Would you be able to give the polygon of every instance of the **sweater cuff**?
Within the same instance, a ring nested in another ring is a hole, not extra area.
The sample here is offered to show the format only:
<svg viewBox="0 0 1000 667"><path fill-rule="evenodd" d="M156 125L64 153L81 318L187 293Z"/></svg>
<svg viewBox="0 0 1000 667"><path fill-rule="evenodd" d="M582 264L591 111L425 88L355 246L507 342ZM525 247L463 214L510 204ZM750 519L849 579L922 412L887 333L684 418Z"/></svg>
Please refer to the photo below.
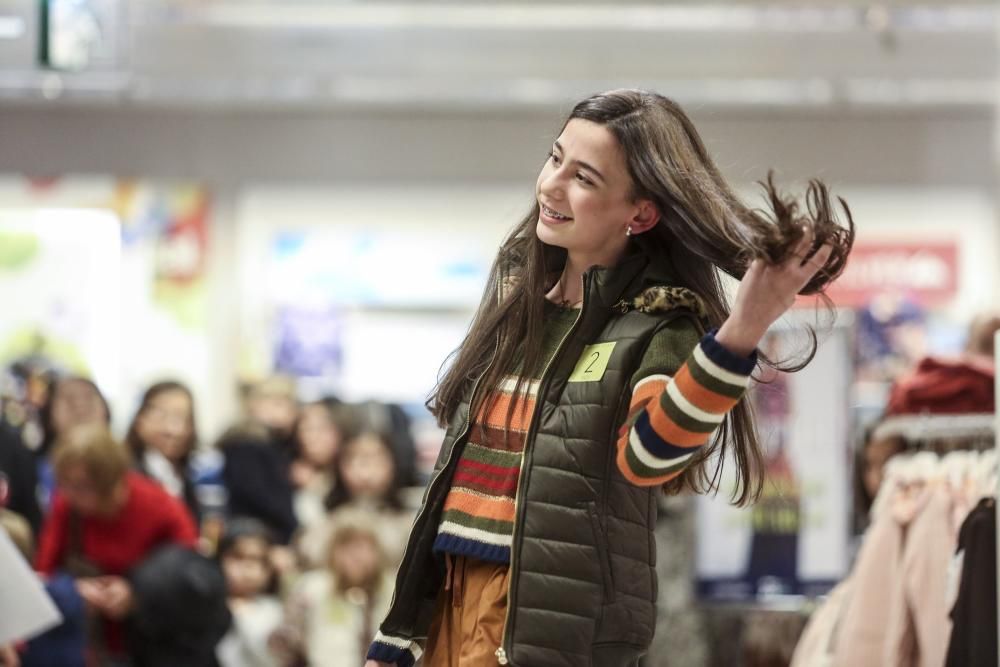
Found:
<svg viewBox="0 0 1000 667"><path fill-rule="evenodd" d="M702 338L700 345L706 356L713 362L725 370L743 376L750 376L758 362L758 354L756 348L750 355L745 357L735 354L718 342L715 338L718 329L712 329Z"/></svg>
<svg viewBox="0 0 1000 667"><path fill-rule="evenodd" d="M383 634L380 630L369 648L365 660L375 660L381 662L394 663L398 667L412 667L422 653L420 646L412 640Z"/></svg>

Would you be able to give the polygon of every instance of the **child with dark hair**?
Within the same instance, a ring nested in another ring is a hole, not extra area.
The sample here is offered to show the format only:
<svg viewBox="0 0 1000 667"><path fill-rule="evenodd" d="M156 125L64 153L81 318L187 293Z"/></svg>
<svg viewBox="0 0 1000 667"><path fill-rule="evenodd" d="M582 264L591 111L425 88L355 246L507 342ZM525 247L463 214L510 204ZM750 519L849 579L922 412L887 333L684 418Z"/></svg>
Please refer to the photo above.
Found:
<svg viewBox="0 0 1000 667"><path fill-rule="evenodd" d="M878 422L865 429L862 443L855 456L854 505L854 535L862 535L869 524L869 514L883 480L885 468L890 458L906 450L906 441L900 436L885 436L878 433Z"/></svg>
<svg viewBox="0 0 1000 667"><path fill-rule="evenodd" d="M392 445L384 434L373 431L365 431L343 444L334 464L334 488L327 501L330 512L330 519L303 533L299 546L308 563L315 565L321 563L324 550L339 513L345 510L366 510L377 518L373 526L382 541L390 563L394 565L401 559L405 544L406 532L413 514L405 509L400 494L399 473Z"/></svg>
<svg viewBox="0 0 1000 667"><path fill-rule="evenodd" d="M343 443L353 437L353 421L350 408L333 399L325 399L303 405L292 434L293 456L290 468L290 477L294 492L294 505L296 516L301 527L307 528L321 522L325 517L327 510L325 503L333 490L335 482L334 466L338 452Z"/></svg>
<svg viewBox="0 0 1000 667"><path fill-rule="evenodd" d="M229 606L233 617L232 629L219 644L216 654L222 667L276 667L277 663L267 647L268 639L281 620L282 614L281 603L275 594L277 589L277 574L271 562L271 551L275 544L271 531L260 521L249 518L236 518L228 521L218 547L217 555L227 582Z"/></svg>
<svg viewBox="0 0 1000 667"><path fill-rule="evenodd" d="M201 517L190 467L191 461L197 445L197 435L194 400L191 392L185 385L175 381L163 381L151 385L145 392L125 438L125 442L133 457L134 464L139 471L157 482L173 496L181 500L196 519Z"/></svg>

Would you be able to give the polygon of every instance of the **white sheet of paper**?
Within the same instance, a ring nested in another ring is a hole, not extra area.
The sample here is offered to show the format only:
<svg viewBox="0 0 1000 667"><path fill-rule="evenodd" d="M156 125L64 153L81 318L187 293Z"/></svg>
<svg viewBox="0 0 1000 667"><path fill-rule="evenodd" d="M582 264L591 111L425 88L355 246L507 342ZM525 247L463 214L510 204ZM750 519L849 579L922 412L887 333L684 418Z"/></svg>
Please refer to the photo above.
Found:
<svg viewBox="0 0 1000 667"><path fill-rule="evenodd" d="M37 574L31 569L4 530L0 530L0 645L28 639L62 622L62 617L44 588Z"/></svg>

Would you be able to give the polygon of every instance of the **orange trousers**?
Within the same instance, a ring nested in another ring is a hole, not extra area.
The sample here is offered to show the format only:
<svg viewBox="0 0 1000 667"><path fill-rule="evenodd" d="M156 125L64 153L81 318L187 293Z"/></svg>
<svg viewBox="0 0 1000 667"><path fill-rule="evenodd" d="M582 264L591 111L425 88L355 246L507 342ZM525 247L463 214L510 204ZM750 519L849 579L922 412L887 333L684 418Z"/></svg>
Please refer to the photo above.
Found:
<svg viewBox="0 0 1000 667"><path fill-rule="evenodd" d="M435 613L429 629L422 667L495 667L499 664L496 652L501 643L507 607L509 568L507 564L490 563L460 556L446 555L447 574L438 598Z"/></svg>

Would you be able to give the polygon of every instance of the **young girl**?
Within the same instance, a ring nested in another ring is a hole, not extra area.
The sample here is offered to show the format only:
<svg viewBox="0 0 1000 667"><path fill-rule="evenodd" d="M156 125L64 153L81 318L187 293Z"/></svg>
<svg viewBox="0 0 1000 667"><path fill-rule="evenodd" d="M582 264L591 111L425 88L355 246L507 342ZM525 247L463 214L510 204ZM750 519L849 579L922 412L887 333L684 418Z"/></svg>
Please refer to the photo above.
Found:
<svg viewBox="0 0 1000 667"><path fill-rule="evenodd" d="M770 217L744 206L721 177L686 114L671 100L645 91L617 90L587 98L573 109L539 175L532 209L500 249L487 290L466 338L432 398L432 411L448 429L397 575L393 601L368 652L368 667L390 664L407 667L423 654L428 667L510 664L520 667L618 667L634 664L652 642L657 600L653 530L658 486L671 493L717 488L720 463L729 456L737 467L736 503L750 503L761 490L762 456L743 394L758 358L754 348L770 325L792 305L797 294L817 294L842 270L853 241L853 221L843 228L834 219L825 185L810 183L807 212L779 196L768 180ZM717 270L742 279L730 313Z"/></svg>
<svg viewBox="0 0 1000 667"><path fill-rule="evenodd" d="M226 579L229 605L233 620L230 631L218 645L216 652L221 667L277 667L278 661L268 649L268 640L281 621L283 608L275 593L277 586L277 576L270 560L270 552L274 545L269 529L262 522L248 518L236 518L229 522L219 545L218 558Z"/></svg>
<svg viewBox="0 0 1000 667"><path fill-rule="evenodd" d="M304 533L299 546L308 564L320 564L332 530L339 523L339 515L345 511L365 510L378 518L373 527L382 541L389 563L393 566L399 563L405 546L406 532L412 521L412 513L405 510L400 496L399 471L393 449L385 434L366 430L344 443L335 460L335 478L333 490L325 501L330 513L327 519Z"/></svg>
<svg viewBox="0 0 1000 667"><path fill-rule="evenodd" d="M387 570L385 552L375 531L379 517L363 510L346 510L341 512L325 550L323 567L303 574L295 584L286 601L284 621L271 640L272 647L283 656L283 665L290 667L307 664L311 667L339 667L346 664L358 665L362 661L375 626L387 608L392 591L392 581Z"/></svg>
<svg viewBox="0 0 1000 667"><path fill-rule="evenodd" d="M332 491L334 482L334 462L342 442L350 437L346 408L326 399L307 404L302 409L293 431L293 458L290 469L290 479L295 490L294 503L295 512L300 527L306 529L321 522L326 513L325 501Z"/></svg>

